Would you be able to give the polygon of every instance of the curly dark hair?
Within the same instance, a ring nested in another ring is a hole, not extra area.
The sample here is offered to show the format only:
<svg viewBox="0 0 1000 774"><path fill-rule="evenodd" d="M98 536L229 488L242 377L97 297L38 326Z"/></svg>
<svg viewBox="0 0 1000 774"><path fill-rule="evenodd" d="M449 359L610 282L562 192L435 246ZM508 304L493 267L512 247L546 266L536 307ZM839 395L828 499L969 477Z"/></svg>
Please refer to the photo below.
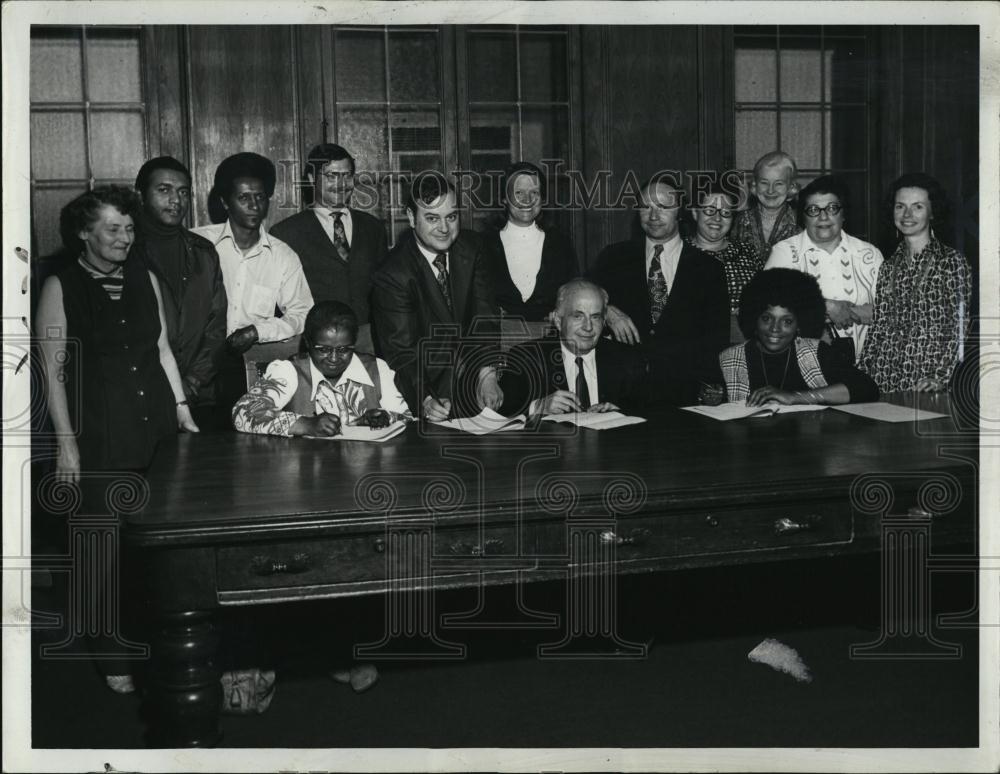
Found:
<svg viewBox="0 0 1000 774"><path fill-rule="evenodd" d="M342 302L333 300L317 302L307 314L304 323L303 337L304 343L308 346L314 343L319 333L329 328L335 328L349 331L353 340L357 339L359 325L357 315L350 306Z"/></svg>
<svg viewBox="0 0 1000 774"><path fill-rule="evenodd" d="M930 204L931 226L940 229L950 222L951 208L949 197L941 184L934 177L922 172L903 174L890 185L884 200L883 205L890 226L894 228L894 214L895 196L900 189L910 187L924 189L927 193Z"/></svg>
<svg viewBox="0 0 1000 774"><path fill-rule="evenodd" d="M121 214L129 216L135 221L140 207L139 195L135 191L123 186L109 185L96 188L79 195L63 207L60 213L60 234L66 250L71 254L79 254L84 248L84 242L78 237L79 232L87 229L99 219L101 209L105 206L114 206Z"/></svg>
<svg viewBox="0 0 1000 774"><path fill-rule="evenodd" d="M825 301L816 279L810 275L793 269L774 268L757 273L745 286L741 293L738 316L739 329L747 339L752 340L756 338L756 324L759 317L769 306L781 306L793 312L797 318L799 335L809 338L818 338L822 335L825 321Z"/></svg>
<svg viewBox="0 0 1000 774"><path fill-rule="evenodd" d="M833 175L824 175L812 181L799 192L796 202L797 215L799 225L804 228L806 222L804 210L808 205L808 200L812 195L821 194L831 194L837 196L842 209L845 221L850 213L851 205L849 188L843 178Z"/></svg>

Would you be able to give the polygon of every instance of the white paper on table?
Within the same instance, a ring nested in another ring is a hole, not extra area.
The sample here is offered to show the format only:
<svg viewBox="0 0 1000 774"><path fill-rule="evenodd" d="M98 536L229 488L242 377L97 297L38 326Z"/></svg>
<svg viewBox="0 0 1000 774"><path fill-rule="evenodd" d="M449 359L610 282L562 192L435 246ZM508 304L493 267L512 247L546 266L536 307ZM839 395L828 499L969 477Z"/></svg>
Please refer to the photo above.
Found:
<svg viewBox="0 0 1000 774"><path fill-rule="evenodd" d="M646 422L645 418L634 416L629 416L617 411L607 412L577 412L544 416L543 421L567 423L588 429L601 430L609 429Z"/></svg>
<svg viewBox="0 0 1000 774"><path fill-rule="evenodd" d="M882 402L848 404L832 407L839 411L874 420L890 422L902 422L941 418L948 415L929 411Z"/></svg>
<svg viewBox="0 0 1000 774"><path fill-rule="evenodd" d="M731 402L713 406L702 405L683 407L683 410L689 411L721 421L726 421L750 417L765 417L780 414L815 411L829 408L825 405L815 404L785 405L774 402L752 407L740 402Z"/></svg>
<svg viewBox="0 0 1000 774"><path fill-rule="evenodd" d="M407 421L398 420L383 428L373 429L367 426L342 425L340 434L333 436L305 436L316 440L383 442L400 434L406 429Z"/></svg>
<svg viewBox="0 0 1000 774"><path fill-rule="evenodd" d="M498 432L511 431L524 429L526 420L524 414L507 418L486 406L478 415L474 416L434 422L435 425L478 435L483 435Z"/></svg>

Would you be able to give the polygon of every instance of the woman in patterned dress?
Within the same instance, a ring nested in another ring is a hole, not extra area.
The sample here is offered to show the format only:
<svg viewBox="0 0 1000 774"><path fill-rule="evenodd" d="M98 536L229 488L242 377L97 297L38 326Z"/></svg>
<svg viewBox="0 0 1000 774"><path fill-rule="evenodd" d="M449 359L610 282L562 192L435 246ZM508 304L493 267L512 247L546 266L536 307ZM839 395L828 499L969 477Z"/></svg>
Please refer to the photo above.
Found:
<svg viewBox="0 0 1000 774"><path fill-rule="evenodd" d="M739 305L740 294L744 286L757 272L756 252L749 242L730 240L730 234L736 213L736 202L734 197L726 193L719 187L714 186L707 191L699 194L699 206L690 208L696 231L685 240L706 257L722 263L726 277L732 320L730 341L736 343L744 341L736 320Z"/></svg>
<svg viewBox="0 0 1000 774"><path fill-rule="evenodd" d="M925 173L910 173L899 177L891 186L886 203L901 239L891 258L884 265L878 279L872 324L861 365L875 380L883 391L937 391L946 389L956 365L961 359L963 338L968 327L971 290L971 268L964 255L939 241L934 234L934 226L940 227L948 215L947 197L941 185Z"/></svg>

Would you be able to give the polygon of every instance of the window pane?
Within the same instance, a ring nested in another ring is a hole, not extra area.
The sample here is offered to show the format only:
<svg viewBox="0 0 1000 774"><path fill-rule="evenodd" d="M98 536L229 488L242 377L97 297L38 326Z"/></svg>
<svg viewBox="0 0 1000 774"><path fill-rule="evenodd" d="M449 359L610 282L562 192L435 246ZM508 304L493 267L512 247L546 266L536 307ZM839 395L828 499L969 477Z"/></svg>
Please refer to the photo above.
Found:
<svg viewBox="0 0 1000 774"><path fill-rule="evenodd" d="M569 165L569 121L567 109L563 107L552 107L550 108L523 108L522 113L521 140L522 149L520 158L537 163L540 159L562 159Z"/></svg>
<svg viewBox="0 0 1000 774"><path fill-rule="evenodd" d="M735 140L736 164L739 169L752 169L757 159L766 153L775 150L776 140L776 113L768 111L738 111L736 115Z"/></svg>
<svg viewBox="0 0 1000 774"><path fill-rule="evenodd" d="M96 111L91 114L92 142L92 171L95 178L133 180L145 158L144 123L142 114L135 112L108 112Z"/></svg>
<svg viewBox="0 0 1000 774"><path fill-rule="evenodd" d="M382 108L343 108L339 111L338 134L338 143L349 150L356 160L357 171L385 171L389 170L386 124L386 111Z"/></svg>
<svg viewBox="0 0 1000 774"><path fill-rule="evenodd" d="M515 39L513 33L502 33L498 32L482 33L470 32L468 36L469 99L474 101L512 102L517 100Z"/></svg>
<svg viewBox="0 0 1000 774"><path fill-rule="evenodd" d="M836 168L844 168L863 169L867 168L867 151L868 147L866 126L867 108L839 108L828 119L828 134L831 148L829 166Z"/></svg>
<svg viewBox="0 0 1000 774"><path fill-rule="evenodd" d="M82 80L82 65L80 33L76 30L49 30L43 29L32 34L30 46L30 97L32 101L66 101L79 102L83 101Z"/></svg>
<svg viewBox="0 0 1000 774"><path fill-rule="evenodd" d="M750 102L757 101L772 102L777 99L776 83L777 57L773 39L761 39L739 40L734 54L735 96L736 102Z"/></svg>
<svg viewBox="0 0 1000 774"><path fill-rule="evenodd" d="M416 172L427 170L441 170L443 166L441 152L441 137L438 112L415 109L394 109L391 116L391 132L394 169L403 171Z"/></svg>
<svg viewBox="0 0 1000 774"><path fill-rule="evenodd" d="M40 112L31 114L31 133L30 138L32 166L32 175L38 179L85 179L89 177L86 165L85 134L84 118L82 112Z"/></svg>
<svg viewBox="0 0 1000 774"><path fill-rule="evenodd" d="M567 101L567 70L566 39L565 35L550 35L530 34L521 36L520 43L521 65L521 83L522 101Z"/></svg>
<svg viewBox="0 0 1000 774"><path fill-rule="evenodd" d="M780 62L780 100L788 102L820 102L823 94L821 57L818 40L811 41L800 38L787 39L783 37L781 41Z"/></svg>
<svg viewBox="0 0 1000 774"><path fill-rule="evenodd" d="M783 111L781 115L781 149L792 156L798 166L804 169L818 168L822 165L821 140L821 115L819 111Z"/></svg>
<svg viewBox="0 0 1000 774"><path fill-rule="evenodd" d="M515 108L470 108L470 142L472 169L479 172L501 171L519 155L517 140L518 136L517 114Z"/></svg>
<svg viewBox="0 0 1000 774"><path fill-rule="evenodd" d="M865 102L867 95L868 71L865 42L863 39L836 39L828 42L828 63L831 73L827 86L829 99L842 102Z"/></svg>
<svg viewBox="0 0 1000 774"><path fill-rule="evenodd" d="M389 172L386 111L382 108L351 108L339 110L338 138L337 142L349 150L356 160L357 177L353 205L382 219L388 216L388 198L384 176Z"/></svg>
<svg viewBox="0 0 1000 774"><path fill-rule="evenodd" d="M88 93L91 101L124 102L142 102L139 31L97 30L88 30L87 68L88 76Z"/></svg>
<svg viewBox="0 0 1000 774"><path fill-rule="evenodd" d="M85 191L85 187L62 189L36 189L33 194L32 222L34 232L36 257L44 257L52 255L62 248L62 242L59 230L59 215L62 208L74 198Z"/></svg>
<svg viewBox="0 0 1000 774"><path fill-rule="evenodd" d="M437 102L439 98L439 83L437 34L430 32L389 32L389 54L390 94L392 102Z"/></svg>
<svg viewBox="0 0 1000 774"><path fill-rule="evenodd" d="M385 102L385 57L384 34L380 31L366 31L338 30L335 39L335 79L336 97L338 101L373 102Z"/></svg>

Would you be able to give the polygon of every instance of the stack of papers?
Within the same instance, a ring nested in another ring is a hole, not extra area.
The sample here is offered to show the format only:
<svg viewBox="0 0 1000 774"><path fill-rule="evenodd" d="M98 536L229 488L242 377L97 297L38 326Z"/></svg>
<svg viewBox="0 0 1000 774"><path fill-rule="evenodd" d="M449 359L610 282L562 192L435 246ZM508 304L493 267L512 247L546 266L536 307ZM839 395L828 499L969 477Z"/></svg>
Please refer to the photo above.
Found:
<svg viewBox="0 0 1000 774"><path fill-rule="evenodd" d="M474 417L461 418L434 422L435 425L478 435L482 435L498 432L524 429L527 418L523 415L508 418L487 407Z"/></svg>
<svg viewBox="0 0 1000 774"><path fill-rule="evenodd" d="M751 407L739 402L725 403L716 406L707 406L703 405L683 407L683 410L689 411L721 421L726 421L750 417L764 417L780 414L822 410L828 407L824 405L808 404L787 406L779 403L769 403L762 406Z"/></svg>
<svg viewBox="0 0 1000 774"><path fill-rule="evenodd" d="M406 429L407 422L399 420L384 428L375 429L365 426L345 425L341 427L341 433L334 436L305 436L319 440L342 441L354 441L383 442L400 434Z"/></svg>
<svg viewBox="0 0 1000 774"><path fill-rule="evenodd" d="M543 421L567 423L583 428L597 430L604 430L646 422L645 418L634 416L629 416L617 411L602 412L583 412L544 416Z"/></svg>
<svg viewBox="0 0 1000 774"><path fill-rule="evenodd" d="M880 402L851 404L832 407L839 411L875 420L890 422L902 422L942 418L948 416L944 414Z"/></svg>

